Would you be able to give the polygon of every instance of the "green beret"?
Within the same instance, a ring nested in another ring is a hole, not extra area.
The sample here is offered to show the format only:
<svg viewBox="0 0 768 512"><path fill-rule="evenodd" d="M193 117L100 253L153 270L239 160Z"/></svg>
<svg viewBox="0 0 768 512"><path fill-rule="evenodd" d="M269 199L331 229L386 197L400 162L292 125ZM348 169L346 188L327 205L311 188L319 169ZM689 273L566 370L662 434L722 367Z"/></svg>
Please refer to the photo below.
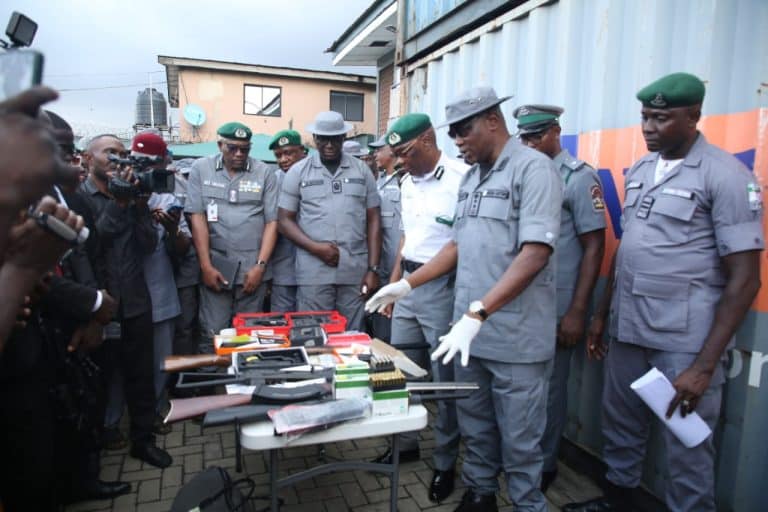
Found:
<svg viewBox="0 0 768 512"><path fill-rule="evenodd" d="M402 116L392 124L386 135L386 141L391 146L396 146L412 140L424 132L432 126L429 116L422 113L410 113Z"/></svg>
<svg viewBox="0 0 768 512"><path fill-rule="evenodd" d="M522 105L514 110L513 115L518 121L519 134L522 135L539 132L544 130L555 124L559 121L559 116L565 111L561 107L549 105L540 105Z"/></svg>
<svg viewBox="0 0 768 512"><path fill-rule="evenodd" d="M273 150L277 148L288 146L302 146L300 134L294 130L282 130L274 135L269 144L268 149Z"/></svg>
<svg viewBox="0 0 768 512"><path fill-rule="evenodd" d="M217 134L221 137L228 139L242 141L251 141L252 132L250 128L243 124L238 122L230 122L223 125L217 130Z"/></svg>
<svg viewBox="0 0 768 512"><path fill-rule="evenodd" d="M686 73L673 73L657 80L640 90L635 97L646 107L663 109L681 107L699 104L703 101L705 93L704 83L696 76Z"/></svg>

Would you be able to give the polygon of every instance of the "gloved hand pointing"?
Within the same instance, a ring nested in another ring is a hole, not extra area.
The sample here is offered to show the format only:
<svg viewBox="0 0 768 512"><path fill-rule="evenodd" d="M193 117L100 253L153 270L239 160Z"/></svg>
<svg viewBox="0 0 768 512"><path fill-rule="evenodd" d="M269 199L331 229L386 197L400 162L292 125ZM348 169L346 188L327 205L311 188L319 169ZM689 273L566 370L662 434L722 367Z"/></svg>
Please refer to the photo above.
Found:
<svg viewBox="0 0 768 512"><path fill-rule="evenodd" d="M402 279L394 283L389 284L383 287L370 299L366 302L365 307L366 312L370 313L377 312L382 312L387 305L391 304L410 293L412 289L410 285L406 279Z"/></svg>
<svg viewBox="0 0 768 512"><path fill-rule="evenodd" d="M467 366L470 354L469 350L471 342L478 333L482 325L480 320L470 317L465 314L453 326L447 334L439 338L440 344L436 350L431 354L431 360L436 361L441 355L446 354L442 361L442 364L448 364L453 358L456 352L461 352L461 362L462 366Z"/></svg>

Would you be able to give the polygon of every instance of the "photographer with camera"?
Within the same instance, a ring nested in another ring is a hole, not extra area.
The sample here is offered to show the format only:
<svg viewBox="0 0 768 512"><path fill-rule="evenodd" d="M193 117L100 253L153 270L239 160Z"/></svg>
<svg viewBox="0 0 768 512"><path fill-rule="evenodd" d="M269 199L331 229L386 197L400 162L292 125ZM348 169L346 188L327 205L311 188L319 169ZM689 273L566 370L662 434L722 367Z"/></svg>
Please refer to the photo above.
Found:
<svg viewBox="0 0 768 512"><path fill-rule="evenodd" d="M179 297L177 292L172 259L184 256L191 245L189 229L181 213L183 209L173 193L175 178L165 170L168 155L166 142L157 133L143 132L134 137L128 162L133 165L133 171L144 178L146 188L152 190L148 203L158 240L155 250L144 257L144 276L150 295L152 307L154 359L154 386L158 413L154 420L154 434L167 434L171 429L170 425L163 424L160 412L163 408L165 387L168 379L163 367L165 358L173 353L173 343L176 319L181 313ZM124 399L122 382L119 378L113 385L118 388L112 390L110 407L108 411L107 424L116 426L122 414ZM171 181L165 180L169 176Z"/></svg>
<svg viewBox="0 0 768 512"><path fill-rule="evenodd" d="M169 454L155 445L153 430L156 406L153 372L154 367L152 305L144 274L144 259L156 249L157 235L148 205L147 175L129 166L113 161L126 153L122 144L114 135L100 135L91 140L84 155L90 170L89 178L81 185L80 192L89 205L95 219L96 232L102 249L98 256L97 267L103 275L108 292L119 302L117 319L120 323L119 339L108 339L105 343L105 374L109 380L119 371L122 375L130 420L131 456L160 468L168 467L173 460ZM105 431L105 442L116 431Z"/></svg>

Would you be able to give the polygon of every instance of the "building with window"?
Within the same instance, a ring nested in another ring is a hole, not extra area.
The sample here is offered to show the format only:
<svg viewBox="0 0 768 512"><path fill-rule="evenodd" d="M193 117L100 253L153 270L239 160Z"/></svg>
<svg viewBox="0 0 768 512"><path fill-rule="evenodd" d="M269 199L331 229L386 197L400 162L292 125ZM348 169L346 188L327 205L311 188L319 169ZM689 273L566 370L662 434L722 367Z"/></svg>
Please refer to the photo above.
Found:
<svg viewBox="0 0 768 512"><path fill-rule="evenodd" d="M329 110L340 112L354 127L349 136L376 133L376 77L343 73L237 63L179 57L159 56L158 60L166 69L168 99L171 107L179 108L179 140L183 143L212 141L216 139L216 129L225 122L239 121L250 127L255 134L272 134L283 129L292 128L300 132L306 138L305 126L312 122L318 112Z"/></svg>

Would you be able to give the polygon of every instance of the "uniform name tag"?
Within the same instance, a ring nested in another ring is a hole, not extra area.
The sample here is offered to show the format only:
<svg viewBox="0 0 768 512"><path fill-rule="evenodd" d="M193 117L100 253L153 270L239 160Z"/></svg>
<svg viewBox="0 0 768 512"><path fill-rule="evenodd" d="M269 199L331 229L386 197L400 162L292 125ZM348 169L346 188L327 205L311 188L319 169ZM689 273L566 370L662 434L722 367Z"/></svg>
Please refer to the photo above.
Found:
<svg viewBox="0 0 768 512"><path fill-rule="evenodd" d="M682 189L674 188L665 188L662 190L662 194L675 196L687 199L693 199L694 195L692 191Z"/></svg>
<svg viewBox="0 0 768 512"><path fill-rule="evenodd" d="M208 222L218 222L218 206L215 202L211 201L206 207L206 216Z"/></svg>
<svg viewBox="0 0 768 512"><path fill-rule="evenodd" d="M637 189L638 189L642 188L643 183L638 181L630 181L625 187L626 190Z"/></svg>
<svg viewBox="0 0 768 512"><path fill-rule="evenodd" d="M649 216L652 206L655 201L655 198L650 196L645 196L642 201L639 207L636 215L638 218L645 219Z"/></svg>

